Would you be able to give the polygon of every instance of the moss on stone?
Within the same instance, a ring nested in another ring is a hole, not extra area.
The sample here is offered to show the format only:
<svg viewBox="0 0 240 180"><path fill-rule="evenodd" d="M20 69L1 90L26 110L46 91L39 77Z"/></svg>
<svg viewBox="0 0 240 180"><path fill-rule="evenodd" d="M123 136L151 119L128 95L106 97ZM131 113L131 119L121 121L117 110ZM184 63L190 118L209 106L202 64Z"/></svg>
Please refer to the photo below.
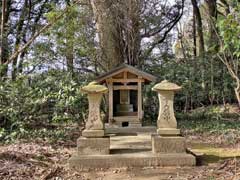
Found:
<svg viewBox="0 0 240 180"><path fill-rule="evenodd" d="M166 80L163 81L155 85L152 89L154 91L178 91L182 89L182 87L181 87L176 84L169 82Z"/></svg>
<svg viewBox="0 0 240 180"><path fill-rule="evenodd" d="M93 81L94 82L90 82L88 85L81 88L81 91L87 93L104 93L108 91L108 88L106 86L97 84L97 82Z"/></svg>
<svg viewBox="0 0 240 180"><path fill-rule="evenodd" d="M194 152L203 153L207 155L212 155L224 158L236 157L240 156L240 149L226 148L222 148L206 147L202 147L204 148L192 149Z"/></svg>
<svg viewBox="0 0 240 180"><path fill-rule="evenodd" d="M202 148L199 144L197 147L192 147L192 152L197 153L202 153L204 154L201 159L202 159L204 165L206 163L211 163L218 162L220 160L231 158L240 158L240 149L228 148L221 148L211 147L207 147L206 144L203 144Z"/></svg>

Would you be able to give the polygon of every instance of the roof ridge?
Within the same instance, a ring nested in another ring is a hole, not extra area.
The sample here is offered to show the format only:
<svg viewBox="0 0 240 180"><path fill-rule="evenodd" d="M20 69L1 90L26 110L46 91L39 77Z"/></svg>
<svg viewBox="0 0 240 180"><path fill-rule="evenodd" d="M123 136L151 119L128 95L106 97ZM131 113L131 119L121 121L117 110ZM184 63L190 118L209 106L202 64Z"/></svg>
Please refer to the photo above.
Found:
<svg viewBox="0 0 240 180"><path fill-rule="evenodd" d="M145 77L142 77L146 79L149 81L155 81L156 79L156 77L148 73L138 69L135 67L131 65L124 63L122 63L111 70L97 77L96 76L96 81L101 82L105 79L107 79L107 78L115 75L119 73L117 72L121 73L121 70L125 68L129 68L127 69L131 70L135 72L131 72L137 75L139 75L139 74Z"/></svg>

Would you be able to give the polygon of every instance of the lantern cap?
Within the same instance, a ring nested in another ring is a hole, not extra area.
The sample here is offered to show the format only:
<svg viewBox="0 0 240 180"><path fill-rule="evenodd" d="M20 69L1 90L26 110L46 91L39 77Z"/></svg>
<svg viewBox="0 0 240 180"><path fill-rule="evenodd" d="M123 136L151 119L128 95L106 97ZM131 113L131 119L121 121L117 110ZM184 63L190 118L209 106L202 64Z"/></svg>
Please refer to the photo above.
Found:
<svg viewBox="0 0 240 180"><path fill-rule="evenodd" d="M164 80L163 81L155 85L152 89L154 91L178 91L182 89L182 87L177 85L177 84L169 82L170 81Z"/></svg>
<svg viewBox="0 0 240 180"><path fill-rule="evenodd" d="M87 93L105 93L109 90L108 89L107 87L103 85L99 85L97 82L93 81L94 82L90 82L88 85L81 88L81 91Z"/></svg>

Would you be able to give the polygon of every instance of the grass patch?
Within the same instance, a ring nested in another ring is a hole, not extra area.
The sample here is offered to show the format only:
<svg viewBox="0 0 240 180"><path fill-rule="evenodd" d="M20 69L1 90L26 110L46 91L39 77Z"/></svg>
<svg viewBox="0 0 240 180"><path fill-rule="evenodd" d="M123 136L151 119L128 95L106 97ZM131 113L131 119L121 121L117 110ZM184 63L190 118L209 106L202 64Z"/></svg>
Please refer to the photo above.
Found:
<svg viewBox="0 0 240 180"><path fill-rule="evenodd" d="M189 130L196 133L202 133L206 132L211 133L226 133L234 131L240 131L240 121L236 115L231 116L230 114L225 115L227 114L209 113L194 113L190 114L176 114L177 118L179 127L180 128L184 130ZM229 118L226 120L227 119L223 118L227 116Z"/></svg>
<svg viewBox="0 0 240 180"><path fill-rule="evenodd" d="M236 158L240 159L240 148L236 149L237 148L223 148L207 147L204 145L203 147L199 147L199 146L196 148L193 147L191 150L195 153L202 153L204 154L201 159L203 163L203 164L214 163L219 161L220 160L235 158Z"/></svg>
<svg viewBox="0 0 240 180"><path fill-rule="evenodd" d="M21 131L17 131L7 132L8 131L3 132L1 137L0 139L1 144L5 144L14 143L14 142L19 140L28 141L34 141L38 139L40 139L46 141L50 143L55 143L61 141L66 141L71 140L75 132L80 132L78 126L71 124L66 124L63 126L57 126L54 128L46 128L48 127L40 128L27 128L23 129L22 127Z"/></svg>

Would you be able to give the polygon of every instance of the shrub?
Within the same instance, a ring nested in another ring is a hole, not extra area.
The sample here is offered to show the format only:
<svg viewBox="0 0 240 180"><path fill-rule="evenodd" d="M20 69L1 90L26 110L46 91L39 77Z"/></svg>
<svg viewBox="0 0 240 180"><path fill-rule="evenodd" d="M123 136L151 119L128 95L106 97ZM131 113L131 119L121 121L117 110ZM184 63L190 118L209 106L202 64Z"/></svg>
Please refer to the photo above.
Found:
<svg viewBox="0 0 240 180"><path fill-rule="evenodd" d="M32 76L21 76L15 81L7 80L3 82L0 82L0 136L1 140L14 139L19 137L27 131L49 125L59 123L80 122L85 118L87 103L87 99L80 91L80 86L86 83L88 78L82 79L75 79L68 73L60 71L49 71L49 72Z"/></svg>

